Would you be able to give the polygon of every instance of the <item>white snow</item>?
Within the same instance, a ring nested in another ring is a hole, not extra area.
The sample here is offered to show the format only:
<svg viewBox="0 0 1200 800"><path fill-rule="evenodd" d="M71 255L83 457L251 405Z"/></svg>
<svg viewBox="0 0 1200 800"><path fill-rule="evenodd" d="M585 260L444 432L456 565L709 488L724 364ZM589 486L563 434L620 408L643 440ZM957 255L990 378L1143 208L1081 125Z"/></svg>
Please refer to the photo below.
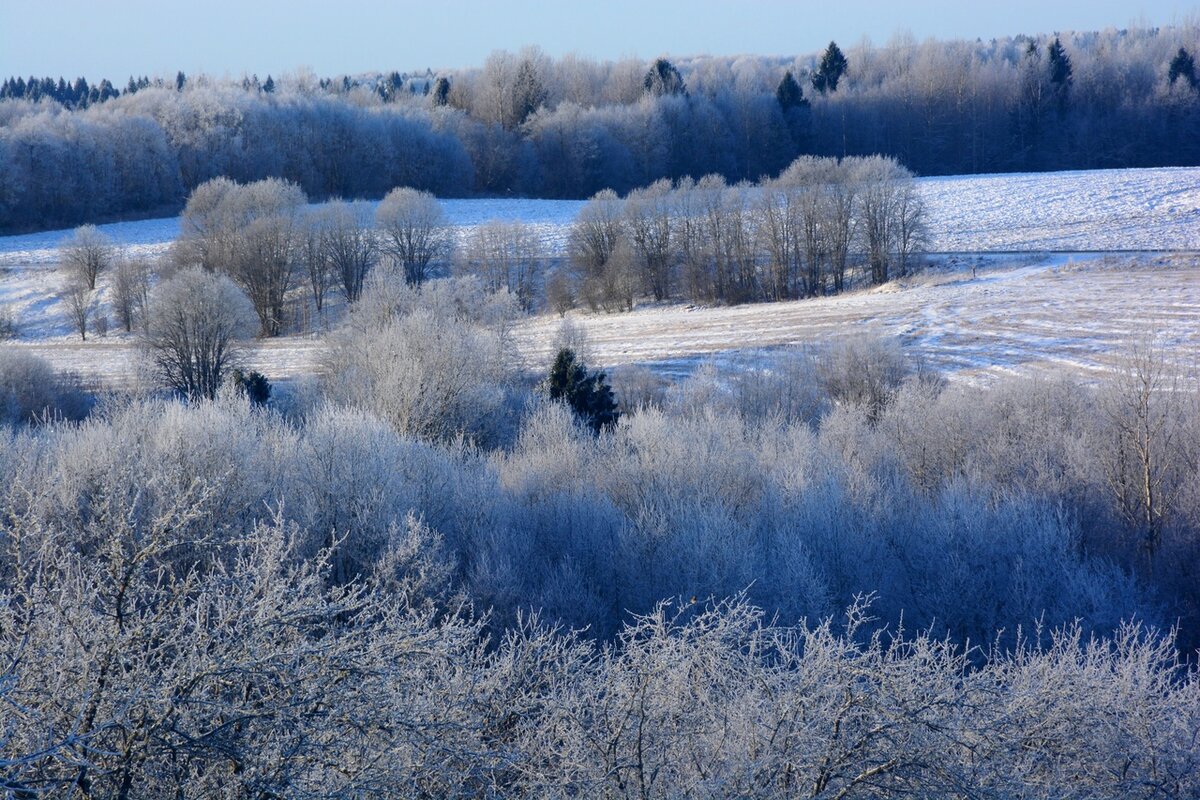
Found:
<svg viewBox="0 0 1200 800"><path fill-rule="evenodd" d="M1111 254L1120 250L1200 251L1200 168L1184 168L930 178L919 183L929 206L934 250L972 252L1031 251L1027 254L949 259L932 273L878 289L814 300L723 308L661 307L617 315L574 314L601 365L645 364L668 373L688 372L699 360L716 357L735 362L761 359L775 350L871 326L896 334L932 364L963 379L978 380L1006 372L1069 371L1086 374L1107 367L1127 341L1146 334L1158 334L1183 359L1200 360L1200 259L1193 255ZM128 382L135 372L133 337L117 332L80 343L58 294L62 281L56 249L68 230L0 238L0 306L19 318L20 340L4 346L28 348L87 379L103 382ZM581 202L494 199L444 201L449 218L465 229L491 219L517 219L535 225L551 248L560 248ZM275 379L311 374L322 346L319 337L297 336L257 343L250 364ZM128 253L161 253L178 233L177 218L100 225ZM560 321L555 316L530 319L517 334L528 365L542 368ZM1110 251L1109 255L1047 255L1047 251ZM104 289L99 304L116 327ZM972 277L967 261L985 263L977 277Z"/></svg>

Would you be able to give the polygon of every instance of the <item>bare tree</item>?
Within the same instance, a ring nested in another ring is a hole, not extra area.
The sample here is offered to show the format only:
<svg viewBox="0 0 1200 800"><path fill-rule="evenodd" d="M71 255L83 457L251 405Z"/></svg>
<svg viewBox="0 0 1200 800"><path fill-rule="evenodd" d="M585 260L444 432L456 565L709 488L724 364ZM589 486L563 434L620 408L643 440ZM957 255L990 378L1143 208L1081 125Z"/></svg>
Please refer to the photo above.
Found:
<svg viewBox="0 0 1200 800"><path fill-rule="evenodd" d="M673 282L672 221L673 213L670 182L664 178L641 190L631 192L624 202L624 226L645 270L644 284L657 302L671 298Z"/></svg>
<svg viewBox="0 0 1200 800"><path fill-rule="evenodd" d="M302 214L298 222L298 230L296 238L297 258L303 265L316 310L320 314L323 310L326 294L333 281L333 270L325 246L323 227L325 223L319 211Z"/></svg>
<svg viewBox="0 0 1200 800"><path fill-rule="evenodd" d="M407 282L414 285L422 284L429 276L431 265L434 260L447 254L451 244L451 232L440 203L432 194L409 188L397 188L388 193L377 209L376 224L383 238L383 248L402 268Z"/></svg>
<svg viewBox="0 0 1200 800"><path fill-rule="evenodd" d="M352 206L342 201L335 201L325 205L317 212L323 252L334 276L338 281L348 302L353 303L359 299L367 276L376 263L378 255L378 242L375 232L361 219Z"/></svg>
<svg viewBox="0 0 1200 800"><path fill-rule="evenodd" d="M235 365L239 343L251 334L254 310L247 298L227 277L190 267L158 286L152 297L149 331L145 338L145 345L164 385L191 399L214 398L228 371Z"/></svg>
<svg viewBox="0 0 1200 800"><path fill-rule="evenodd" d="M1101 393L1108 438L1104 462L1106 481L1119 514L1137 534L1138 546L1151 568L1161 547L1164 529L1176 502L1182 475L1176 453L1178 439L1183 432L1184 402L1174 366L1168 362L1163 345L1148 339L1134 344L1123 357L1116 373Z"/></svg>
<svg viewBox="0 0 1200 800"><path fill-rule="evenodd" d="M572 226L569 237L569 249L572 266L576 273L584 301L594 310L606 305L613 286L606 286L605 268L621 237L622 223L622 202L613 190L603 190L592 197L578 213Z"/></svg>
<svg viewBox="0 0 1200 800"><path fill-rule="evenodd" d="M456 255L456 268L459 273L478 276L491 291L506 289L516 295L522 306L527 309L533 308L534 294L544 259L542 244L535 231L528 226L518 222L492 221L475 227L468 232L463 245Z"/></svg>
<svg viewBox="0 0 1200 800"><path fill-rule="evenodd" d="M82 340L86 341L86 335L94 309L94 292L80 276L72 275L67 281L61 293L61 298L67 307L68 313Z"/></svg>
<svg viewBox="0 0 1200 800"><path fill-rule="evenodd" d="M122 326L128 332L132 332L139 319L144 326L150 285L150 266L146 261L139 259L122 259L116 265L113 278L113 305Z"/></svg>
<svg viewBox="0 0 1200 800"><path fill-rule="evenodd" d="M292 288L297 266L294 248L294 219L285 215L274 215L255 219L243 229L229 274L249 298L259 318L261 333L267 336L277 336L284 331L284 310L289 290Z"/></svg>
<svg viewBox="0 0 1200 800"><path fill-rule="evenodd" d="M91 224L77 228L62 244L62 262L89 290L95 290L98 275L108 268L113 258L112 239Z"/></svg>

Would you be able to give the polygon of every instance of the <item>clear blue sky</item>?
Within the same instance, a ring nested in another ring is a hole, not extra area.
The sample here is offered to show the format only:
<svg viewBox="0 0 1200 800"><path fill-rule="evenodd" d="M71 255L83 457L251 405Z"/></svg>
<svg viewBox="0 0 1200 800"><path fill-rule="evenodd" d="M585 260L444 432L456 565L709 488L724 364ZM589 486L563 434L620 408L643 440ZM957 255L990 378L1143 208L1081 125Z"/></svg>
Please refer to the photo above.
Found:
<svg viewBox="0 0 1200 800"><path fill-rule="evenodd" d="M45 0L44 4L0 0L0 74L106 77L122 81L130 74L166 75L176 71L265 75L307 66L322 76L377 70L479 65L491 50L537 44L554 57L570 52L596 57L750 53L788 55L815 51L832 39L850 45L867 36L880 45L900 30L919 38L987 38L1009 34L1168 24L1200 11L1200 3L1171 0L930 0L787 2L780 0L609 0L605 2L514 0L428 0L424 2L368 2L361 0L192 0L186 3L140 0Z"/></svg>

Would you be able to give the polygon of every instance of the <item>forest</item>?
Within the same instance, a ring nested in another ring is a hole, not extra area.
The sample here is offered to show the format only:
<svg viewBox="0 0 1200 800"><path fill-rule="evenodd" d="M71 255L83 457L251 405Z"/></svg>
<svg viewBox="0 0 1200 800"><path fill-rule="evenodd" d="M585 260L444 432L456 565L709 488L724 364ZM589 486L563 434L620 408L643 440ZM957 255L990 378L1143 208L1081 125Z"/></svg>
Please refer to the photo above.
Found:
<svg viewBox="0 0 1200 800"><path fill-rule="evenodd" d="M1200 31L1192 24L1171 27L967 41L918 41L900 35L883 45L836 46L798 57L690 57L600 62L572 56L552 59L536 48L495 53L477 68L317 78L308 73L229 80L207 76L139 77L123 82L11 77L0 86L0 231L30 230L141 215L174 215L194 188L219 175L243 182L275 177L297 183L311 198L380 198L394 186L408 186L444 196L519 196L585 198L607 188L621 194L656 181L719 175L729 183L775 176L798 156L892 156L919 175L1194 164L1200 159L1200 88L1194 62Z"/></svg>

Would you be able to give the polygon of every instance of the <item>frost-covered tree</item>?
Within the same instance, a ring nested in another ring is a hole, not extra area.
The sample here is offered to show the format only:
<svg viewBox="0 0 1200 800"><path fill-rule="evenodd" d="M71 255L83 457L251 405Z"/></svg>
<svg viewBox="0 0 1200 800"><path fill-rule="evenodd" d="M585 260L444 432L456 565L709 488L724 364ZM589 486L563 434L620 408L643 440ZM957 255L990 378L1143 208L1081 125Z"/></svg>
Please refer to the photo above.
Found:
<svg viewBox="0 0 1200 800"><path fill-rule="evenodd" d="M381 235L383 249L403 271L406 281L413 285L419 285L429 278L433 262L449 254L452 241L448 224L440 203L432 194L408 188L396 188L389 192L376 210L376 225Z"/></svg>
<svg viewBox="0 0 1200 800"><path fill-rule="evenodd" d="M668 59L660 57L651 64L643 80L643 88L647 94L658 97L670 95L686 95L687 91L684 81L677 67Z"/></svg>
<svg viewBox="0 0 1200 800"><path fill-rule="evenodd" d="M113 243L111 238L91 224L76 229L61 245L62 261L64 266L74 275L76 280L84 285L90 290L95 290L98 276L110 266L113 259Z"/></svg>
<svg viewBox="0 0 1200 800"><path fill-rule="evenodd" d="M95 309L95 291L89 287L86 281L77 275L71 275L67 279L61 292L60 297L67 310L69 318L82 340L86 341L86 334Z"/></svg>
<svg viewBox="0 0 1200 800"><path fill-rule="evenodd" d="M150 301L150 321L144 339L145 347L163 385L190 399L214 398L228 373L237 363L240 343L252 334L255 311L247 298L229 278L190 267L156 286Z"/></svg>

